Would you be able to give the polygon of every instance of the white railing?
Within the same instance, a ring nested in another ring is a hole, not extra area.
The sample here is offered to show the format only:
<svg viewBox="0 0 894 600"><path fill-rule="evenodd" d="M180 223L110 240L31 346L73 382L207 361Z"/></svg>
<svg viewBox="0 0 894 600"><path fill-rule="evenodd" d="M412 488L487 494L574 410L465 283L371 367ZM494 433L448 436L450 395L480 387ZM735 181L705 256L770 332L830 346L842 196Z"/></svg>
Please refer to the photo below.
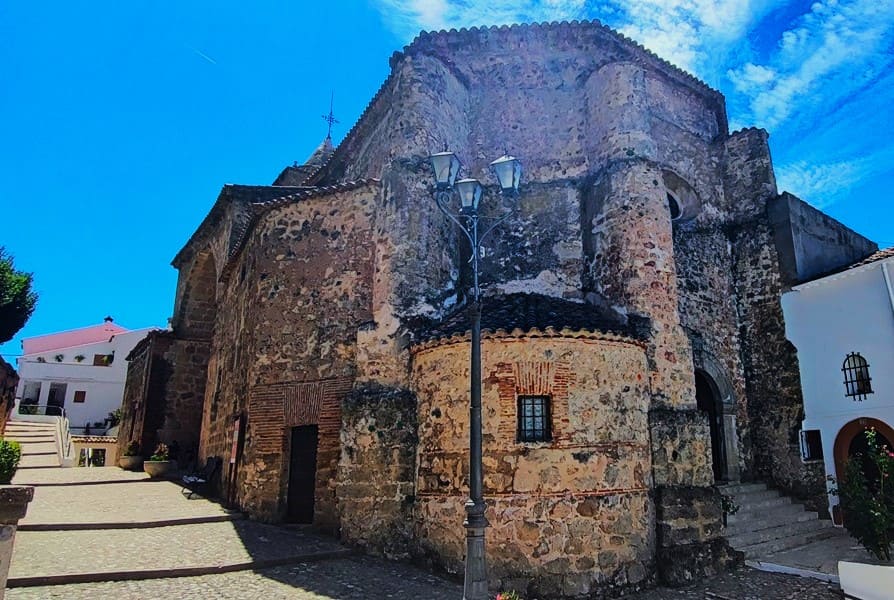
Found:
<svg viewBox="0 0 894 600"><path fill-rule="evenodd" d="M55 435L57 442L57 451L59 456L60 466L67 467L74 466L75 461L73 444L70 429L70 423L63 407L55 405L23 403L19 402L12 416L12 421L35 422L52 423L56 427Z"/></svg>

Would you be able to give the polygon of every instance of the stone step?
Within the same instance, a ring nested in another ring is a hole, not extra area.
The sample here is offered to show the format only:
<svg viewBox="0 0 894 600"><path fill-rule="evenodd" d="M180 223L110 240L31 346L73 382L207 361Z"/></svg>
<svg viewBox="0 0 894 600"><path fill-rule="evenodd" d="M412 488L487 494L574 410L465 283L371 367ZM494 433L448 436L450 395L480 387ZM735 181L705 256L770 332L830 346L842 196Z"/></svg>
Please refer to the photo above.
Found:
<svg viewBox="0 0 894 600"><path fill-rule="evenodd" d="M802 505L796 504L791 504L772 511L764 511L760 513L738 513L728 516L724 532L727 537L774 527L788 523L800 522L818 519L818 513L810 511L806 511Z"/></svg>
<svg viewBox="0 0 894 600"><path fill-rule="evenodd" d="M778 539L788 538L803 534L808 534L817 530L824 529L831 526L831 522L814 519L805 521L792 522L763 529L742 533L735 535L726 535L729 542L734 548L741 548Z"/></svg>
<svg viewBox="0 0 894 600"><path fill-rule="evenodd" d="M840 532L829 521L829 526L809 532L785 538L776 539L738 548L736 549L744 552L746 558L755 558L766 557L767 555L788 550L806 545L816 541L840 535Z"/></svg>
<svg viewBox="0 0 894 600"><path fill-rule="evenodd" d="M13 435L11 436L8 435L3 438L10 440L19 442L22 445L33 443L55 442L55 437L43 435L39 436L31 436L25 437Z"/></svg>
<svg viewBox="0 0 894 600"><path fill-rule="evenodd" d="M55 423L32 422L16 421L8 421L6 427L8 429L14 428L25 429L31 429L52 428L56 426Z"/></svg>
<svg viewBox="0 0 894 600"><path fill-rule="evenodd" d="M40 455L30 456L26 455L22 456L19 466L19 468L50 467L56 467L60 466L58 454L54 453L51 455Z"/></svg>
<svg viewBox="0 0 894 600"><path fill-rule="evenodd" d="M738 494L747 493L754 491L760 491L768 489L766 483L745 483L729 484L721 486L718 486L718 489L725 494L734 496Z"/></svg>
<svg viewBox="0 0 894 600"><path fill-rule="evenodd" d="M781 495L778 490L765 489L761 490L756 490L746 493L742 493L730 496L735 504L741 507L742 511L746 507L759 502L770 499L777 498Z"/></svg>
<svg viewBox="0 0 894 600"><path fill-rule="evenodd" d="M775 510L781 507L790 505L792 503L791 498L777 494L770 497L760 498L754 501L743 503L734 498L734 503L739 506L739 510L735 515L761 515L770 510Z"/></svg>

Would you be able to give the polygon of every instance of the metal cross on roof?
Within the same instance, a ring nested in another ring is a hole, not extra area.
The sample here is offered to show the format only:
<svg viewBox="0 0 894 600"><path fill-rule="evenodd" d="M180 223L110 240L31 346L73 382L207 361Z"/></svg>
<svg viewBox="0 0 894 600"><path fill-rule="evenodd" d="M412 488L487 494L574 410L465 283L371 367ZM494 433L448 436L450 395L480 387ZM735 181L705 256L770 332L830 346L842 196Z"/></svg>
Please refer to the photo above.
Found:
<svg viewBox="0 0 894 600"><path fill-rule="evenodd" d="M333 112L334 92L332 92L330 103L330 110L328 115L322 115L322 117L328 124L327 139L331 139L332 125L340 122L333 116Z"/></svg>

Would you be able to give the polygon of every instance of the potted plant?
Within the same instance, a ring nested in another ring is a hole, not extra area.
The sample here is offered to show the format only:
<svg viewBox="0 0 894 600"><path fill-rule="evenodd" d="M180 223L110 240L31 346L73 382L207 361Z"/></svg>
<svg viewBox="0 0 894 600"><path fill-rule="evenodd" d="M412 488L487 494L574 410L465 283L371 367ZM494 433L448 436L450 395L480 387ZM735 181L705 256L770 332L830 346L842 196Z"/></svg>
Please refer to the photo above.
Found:
<svg viewBox="0 0 894 600"><path fill-rule="evenodd" d="M118 461L119 467L126 470L137 470L142 466L143 460L142 456L140 454L140 445L135 441L131 441L126 447Z"/></svg>
<svg viewBox="0 0 894 600"><path fill-rule="evenodd" d="M159 478L167 476L176 469L176 462L170 459L170 451L168 445L160 442L149 459L144 461L143 466L144 471L153 478Z"/></svg>
<svg viewBox="0 0 894 600"><path fill-rule="evenodd" d="M4 439L0 439L0 484L9 484L17 469L21 456L21 448L18 442Z"/></svg>

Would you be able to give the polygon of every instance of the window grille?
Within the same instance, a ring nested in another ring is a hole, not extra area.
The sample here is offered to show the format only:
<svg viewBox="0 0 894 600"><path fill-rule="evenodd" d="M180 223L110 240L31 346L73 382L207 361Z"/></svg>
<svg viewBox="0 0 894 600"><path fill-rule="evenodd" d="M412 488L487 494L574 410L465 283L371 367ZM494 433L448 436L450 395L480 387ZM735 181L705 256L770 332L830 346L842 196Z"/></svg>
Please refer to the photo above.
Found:
<svg viewBox="0 0 894 600"><path fill-rule="evenodd" d="M871 386L871 379L869 373L869 366L866 360L858 353L853 352L848 354L842 368L846 390L846 396L859 400L865 399L867 395L873 393Z"/></svg>
<svg viewBox="0 0 894 600"><path fill-rule="evenodd" d="M518 409L517 442L539 442L551 440L551 409L549 396L518 396Z"/></svg>

